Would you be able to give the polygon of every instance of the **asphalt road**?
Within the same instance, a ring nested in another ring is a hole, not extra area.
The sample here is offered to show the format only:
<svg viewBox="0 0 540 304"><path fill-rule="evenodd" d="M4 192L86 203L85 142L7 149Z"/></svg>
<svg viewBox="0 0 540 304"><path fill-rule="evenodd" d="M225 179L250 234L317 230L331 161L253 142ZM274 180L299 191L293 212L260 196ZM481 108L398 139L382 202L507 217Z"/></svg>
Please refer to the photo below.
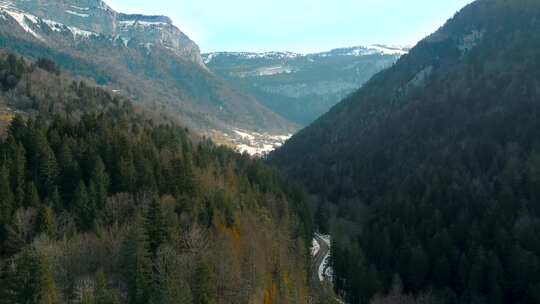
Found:
<svg viewBox="0 0 540 304"><path fill-rule="evenodd" d="M324 260L326 256L329 252L330 250L330 246L317 234L315 234L314 237L315 241L319 244L320 248L317 254L313 257L312 268L312 282L314 282L314 284L320 284L321 282L318 273L319 269L324 262Z"/></svg>

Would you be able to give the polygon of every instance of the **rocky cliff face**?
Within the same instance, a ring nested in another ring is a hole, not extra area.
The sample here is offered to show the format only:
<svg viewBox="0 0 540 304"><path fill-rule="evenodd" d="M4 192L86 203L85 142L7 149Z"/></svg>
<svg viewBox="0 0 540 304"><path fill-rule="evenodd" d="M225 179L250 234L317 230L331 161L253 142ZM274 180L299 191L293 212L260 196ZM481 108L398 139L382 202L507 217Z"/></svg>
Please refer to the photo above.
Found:
<svg viewBox="0 0 540 304"><path fill-rule="evenodd" d="M133 40L148 47L159 45L170 49L180 56L198 63L202 65L199 47L172 23L171 19L165 16L154 16L122 14L115 11L100 0L7 0L0 3L4 9L31 15L41 19L79 29L88 32L122 39L127 44Z"/></svg>
<svg viewBox="0 0 540 304"><path fill-rule="evenodd" d="M0 0L0 48L31 58L48 58L54 60L64 69L76 75L94 79L96 83L151 107L161 113L177 117L181 123L204 134L234 134L233 130L240 129L252 132L279 134L290 134L297 127L263 105L254 97L230 86L220 77L209 71L202 60L199 47L165 16L152 16L118 13L99 0Z"/></svg>

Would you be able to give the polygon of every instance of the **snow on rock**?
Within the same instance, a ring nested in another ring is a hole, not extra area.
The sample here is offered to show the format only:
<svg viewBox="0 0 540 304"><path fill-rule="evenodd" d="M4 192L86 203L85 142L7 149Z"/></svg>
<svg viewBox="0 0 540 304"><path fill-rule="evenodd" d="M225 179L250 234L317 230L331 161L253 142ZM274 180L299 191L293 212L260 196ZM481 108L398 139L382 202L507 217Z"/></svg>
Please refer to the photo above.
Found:
<svg viewBox="0 0 540 304"><path fill-rule="evenodd" d="M66 29L66 27L64 24L56 22L51 20L45 19L41 20L53 31L58 32L60 32Z"/></svg>
<svg viewBox="0 0 540 304"><path fill-rule="evenodd" d="M121 26L138 26L142 27L159 26L165 26L169 25L168 23L164 22L155 22L136 20L124 20L119 22Z"/></svg>
<svg viewBox="0 0 540 304"><path fill-rule="evenodd" d="M30 14L25 13L13 8L9 2L2 1L4 2L0 2L0 11L3 13L8 15L16 21L21 27L25 31L40 40L44 39L34 31L31 27L31 25L38 25L38 18Z"/></svg>
<svg viewBox="0 0 540 304"><path fill-rule="evenodd" d="M373 45L372 45L368 48L375 50L379 52L383 55L404 55L408 53L407 49L402 47L394 46L389 46L377 44Z"/></svg>
<svg viewBox="0 0 540 304"><path fill-rule="evenodd" d="M92 32L80 29L76 27L70 26L66 27L70 30L75 38L79 36L84 38L88 38L92 36L99 36L99 34Z"/></svg>
<svg viewBox="0 0 540 304"><path fill-rule="evenodd" d="M65 10L66 13L80 17L85 18L89 17L91 15L87 14L81 13L70 10Z"/></svg>
<svg viewBox="0 0 540 304"><path fill-rule="evenodd" d="M82 11L87 11L91 9L87 7L79 7L74 5L70 5L71 8L76 9Z"/></svg>

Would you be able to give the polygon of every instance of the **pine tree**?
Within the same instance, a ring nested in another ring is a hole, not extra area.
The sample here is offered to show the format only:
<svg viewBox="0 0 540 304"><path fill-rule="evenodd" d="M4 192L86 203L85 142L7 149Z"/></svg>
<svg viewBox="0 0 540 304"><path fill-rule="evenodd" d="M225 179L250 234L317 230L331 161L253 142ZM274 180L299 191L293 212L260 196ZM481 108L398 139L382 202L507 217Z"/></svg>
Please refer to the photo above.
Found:
<svg viewBox="0 0 540 304"><path fill-rule="evenodd" d="M55 155L53 151L46 141L45 141L40 148L39 163L39 176L41 192L44 196L50 195L54 190L56 184L59 171Z"/></svg>
<svg viewBox="0 0 540 304"><path fill-rule="evenodd" d="M98 156L95 161L92 170L90 181L93 185L93 196L92 198L97 209L102 209L105 205L108 193L109 183L110 185L110 180L105 168L105 166L101 158Z"/></svg>
<svg viewBox="0 0 540 304"><path fill-rule="evenodd" d="M131 158L122 158L119 165L120 177L120 187L121 191L130 192L135 192L136 177L137 175L135 167Z"/></svg>
<svg viewBox="0 0 540 304"><path fill-rule="evenodd" d="M8 138L8 145L11 151L10 153L11 163L10 172L11 170L11 186L13 190L14 194L15 206L18 207L23 206L24 202L25 192L25 185L26 163L26 152L23 145L15 141L13 137Z"/></svg>
<svg viewBox="0 0 540 304"><path fill-rule="evenodd" d="M17 114L13 119L11 122L8 132L9 136L12 137L17 140L21 140L25 137L27 130L26 123L23 117L19 114Z"/></svg>
<svg viewBox="0 0 540 304"><path fill-rule="evenodd" d="M80 181L79 185L75 192L74 197L74 209L77 220L78 227L83 231L87 231L91 229L93 225L94 221L95 208L89 198L87 189L83 181Z"/></svg>
<svg viewBox="0 0 540 304"><path fill-rule="evenodd" d="M24 204L25 207L38 207L40 204L40 200L39 196L38 191L35 185L32 181L30 181L26 183L27 188L26 189Z"/></svg>
<svg viewBox="0 0 540 304"><path fill-rule="evenodd" d="M110 287L109 289L107 278L104 272L101 269L96 276L96 283L94 299L95 299L95 304L121 304L118 296Z"/></svg>
<svg viewBox="0 0 540 304"><path fill-rule="evenodd" d="M59 188L62 194L63 199L67 202L72 201L74 193L78 185L78 183L81 178L81 174L79 166L73 155L72 149L70 148L69 139L65 138L61 146L58 158L61 172L59 182Z"/></svg>
<svg viewBox="0 0 540 304"><path fill-rule="evenodd" d="M127 283L128 293L128 299L130 304L148 304L152 294L152 263L148 254L146 241L144 236L144 232L139 229L139 224L136 224L134 228L131 230L126 239L123 250L123 262L124 276Z"/></svg>
<svg viewBox="0 0 540 304"><path fill-rule="evenodd" d="M50 207L45 205L41 205L38 209L35 222L35 230L36 234L45 234L50 239L54 239L56 236L56 224L55 220L54 211Z"/></svg>
<svg viewBox="0 0 540 304"><path fill-rule="evenodd" d="M10 221L13 210L14 200L9 181L8 170L4 165L0 169L0 225L2 226L6 224Z"/></svg>
<svg viewBox="0 0 540 304"><path fill-rule="evenodd" d="M200 262L197 267L195 274L194 291L194 302L202 304L212 304L216 303L216 294L214 289L215 285L215 280L208 264L204 262Z"/></svg>
<svg viewBox="0 0 540 304"><path fill-rule="evenodd" d="M59 187L55 187L52 193L48 198L47 196L46 202L47 206L48 206L54 209L52 210L60 211L64 208L61 196L60 197L60 192L58 188Z"/></svg>
<svg viewBox="0 0 540 304"><path fill-rule="evenodd" d="M160 246L165 242L167 235L166 231L165 222L163 216L159 199L156 197L151 200L145 219L145 233L147 240L148 250L153 257L155 257Z"/></svg>
<svg viewBox="0 0 540 304"><path fill-rule="evenodd" d="M13 267L8 272L6 281L9 285L5 287L8 295L7 303L25 303L48 304L52 304L56 303L57 297L57 291L50 267L46 258L31 248L27 248L14 260Z"/></svg>

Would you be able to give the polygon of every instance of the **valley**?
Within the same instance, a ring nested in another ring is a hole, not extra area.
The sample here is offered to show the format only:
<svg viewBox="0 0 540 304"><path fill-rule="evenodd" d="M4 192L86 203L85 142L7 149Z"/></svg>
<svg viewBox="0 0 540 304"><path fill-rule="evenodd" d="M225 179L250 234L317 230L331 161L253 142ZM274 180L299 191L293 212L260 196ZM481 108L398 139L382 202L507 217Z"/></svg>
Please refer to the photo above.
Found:
<svg viewBox="0 0 540 304"><path fill-rule="evenodd" d="M540 35L539 0L495 0L382 2L348 1L311 4L297 0L276 0L272 3L210 2L204 0L187 2L104 0L0 0L0 304L540 304Z"/></svg>
<svg viewBox="0 0 540 304"><path fill-rule="evenodd" d="M203 60L208 67L228 81L233 86L249 93L256 97L261 103L288 120L301 126L306 126L326 112L343 98L360 87L376 73L394 64L399 57L407 53L409 48L377 45L334 49L326 52L306 54L287 52L271 52L261 53L239 52L222 52L203 54Z"/></svg>

